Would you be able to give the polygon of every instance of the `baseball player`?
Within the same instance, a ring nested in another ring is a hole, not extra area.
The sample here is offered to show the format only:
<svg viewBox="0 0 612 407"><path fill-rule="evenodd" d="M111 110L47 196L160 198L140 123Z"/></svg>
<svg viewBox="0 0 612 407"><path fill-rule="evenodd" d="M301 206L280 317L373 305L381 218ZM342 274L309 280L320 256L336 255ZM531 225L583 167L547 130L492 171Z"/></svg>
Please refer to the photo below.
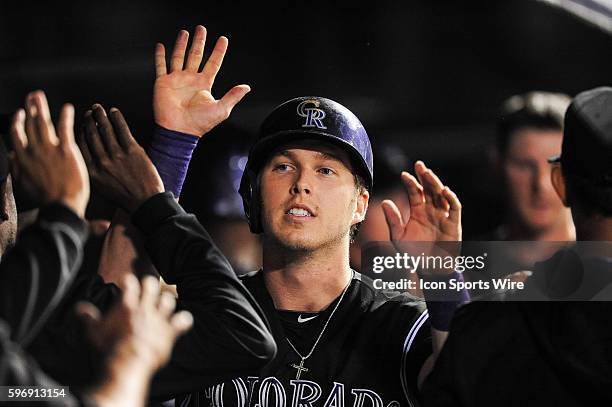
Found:
<svg viewBox="0 0 612 407"><path fill-rule="evenodd" d="M211 405L376 406L414 405L417 382L426 376L444 340L456 302L445 306L430 302L427 314L424 302L415 298L375 291L370 280L351 270L349 263L349 246L351 238L366 215L373 176L372 151L367 133L356 116L339 103L320 97L301 97L287 101L275 109L263 123L257 141L251 149L241 183L241 194L251 230L262 235L263 268L244 277L243 283L263 309L278 348L275 358L262 370L207 387L203 386L178 401L178 405L206 403ZM406 172L401 175L410 203L410 216L402 215L393 201L385 201L383 207L393 243L405 241L457 241L461 239L461 206L455 194L447 187L421 162L416 162L416 177ZM223 102L214 100L204 104L176 103L174 114L163 111L173 103L169 100L155 114L168 120L163 124L167 143L179 142L189 135L187 128L200 133L190 135L197 138L220 122L214 112ZM162 179L167 189L180 189L183 175L179 174L173 179L170 171ZM194 86L180 96L188 102L202 90ZM158 168L169 168L166 158L158 154L152 160ZM182 163L175 154L173 168L186 168L190 158L185 155ZM203 48L197 35L190 50ZM180 37L175 48L186 49ZM113 247L109 244L106 255L112 258ZM115 250L122 249L115 238ZM174 54L172 63L179 65Z"/></svg>
<svg viewBox="0 0 612 407"><path fill-rule="evenodd" d="M241 191L252 232L263 234L263 269L246 276L243 281L262 307L271 325L278 347L277 357L256 377L244 377L209 388L198 396L209 399L215 405L313 405L398 406L413 404L419 374L426 374L425 362L432 353L431 333L439 342L445 334L435 328L431 330L421 302L407 296L385 296L373 288L371 281L350 269L348 252L351 236L365 216L372 183L373 167L371 147L366 131L355 115L338 103L321 97L299 97L283 103L265 119L256 142L252 147L241 184ZM456 240L460 239L459 204L457 198L420 161L415 168L420 181L407 173L401 174L411 202L411 216L405 223L393 202L387 200L383 206L393 240Z"/></svg>
<svg viewBox="0 0 612 407"><path fill-rule="evenodd" d="M612 403L611 373L612 357L612 235L612 87L600 87L578 94L573 100L565 115L561 156L552 160L551 181L561 201L571 209L576 228L577 243L536 265L532 276L527 279L525 291L506 295L505 302L474 302L462 308L454 319L450 335L433 372L423 387L423 403L434 406L490 406L549 405L553 406L608 405Z"/></svg>

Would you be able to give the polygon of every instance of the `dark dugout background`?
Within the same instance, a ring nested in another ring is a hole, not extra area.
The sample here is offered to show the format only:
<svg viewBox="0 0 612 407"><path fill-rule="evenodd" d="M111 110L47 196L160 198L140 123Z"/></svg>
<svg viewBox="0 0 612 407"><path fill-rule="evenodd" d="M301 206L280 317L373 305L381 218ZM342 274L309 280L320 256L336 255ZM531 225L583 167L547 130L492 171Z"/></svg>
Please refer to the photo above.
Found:
<svg viewBox="0 0 612 407"><path fill-rule="evenodd" d="M122 109L136 137L145 142L153 127L151 101L154 76L153 57L154 43L161 40L169 50L179 29L192 30L199 22L208 28L207 53L220 34L230 37L229 52L214 87L217 98L235 84L248 83L253 90L233 113L229 123L247 138L275 105L291 97L310 94L329 97L349 107L362 120L377 150L388 142L402 147L410 160L423 159L459 194L464 206L464 234L468 238L494 225L499 219L503 202L487 168L487 149L494 140L495 117L499 104L509 95L532 90L562 91L571 95L591 87L611 84L612 60L612 39L604 32L566 13L534 0L503 1L371 3L367 5L301 2L297 5L199 1L195 2L49 2L42 4L19 2L4 3L0 15L0 112L10 112L19 106L28 90L45 89L55 113L63 102L72 101L80 114L95 101ZM182 200L192 210L209 195L207 189L188 181ZM190 177L206 177L212 183L219 179L203 167L208 159L200 158L207 143L202 142L190 171ZM99 216L101 205L95 205L91 216Z"/></svg>

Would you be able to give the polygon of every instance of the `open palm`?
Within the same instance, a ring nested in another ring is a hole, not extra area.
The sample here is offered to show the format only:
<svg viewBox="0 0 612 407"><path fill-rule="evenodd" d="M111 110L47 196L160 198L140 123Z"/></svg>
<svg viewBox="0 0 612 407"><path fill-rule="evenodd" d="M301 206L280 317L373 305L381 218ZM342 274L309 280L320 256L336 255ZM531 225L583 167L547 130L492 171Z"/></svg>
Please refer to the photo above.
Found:
<svg viewBox="0 0 612 407"><path fill-rule="evenodd" d="M209 131L228 117L234 107L250 90L249 85L238 85L229 90L221 99L215 99L212 94L212 87L216 76L222 64L228 45L227 37L219 37L213 51L200 72L199 68L203 58L206 36L206 29L200 25L196 28L193 41L185 62L185 54L189 36L189 32L183 30L178 35L170 62L170 69L168 74L164 45L157 44L155 57L156 71L153 104L156 123L165 128L197 136L201 136Z"/></svg>
<svg viewBox="0 0 612 407"><path fill-rule="evenodd" d="M389 229L392 242L399 249L403 242L429 242L433 244L437 242L457 242L461 240L461 205L457 197L448 187L444 186L438 177L419 160L414 167L419 180L407 172L403 172L401 176L408 195L410 206L410 213L402 215L396 204L390 200L385 200L382 206Z"/></svg>

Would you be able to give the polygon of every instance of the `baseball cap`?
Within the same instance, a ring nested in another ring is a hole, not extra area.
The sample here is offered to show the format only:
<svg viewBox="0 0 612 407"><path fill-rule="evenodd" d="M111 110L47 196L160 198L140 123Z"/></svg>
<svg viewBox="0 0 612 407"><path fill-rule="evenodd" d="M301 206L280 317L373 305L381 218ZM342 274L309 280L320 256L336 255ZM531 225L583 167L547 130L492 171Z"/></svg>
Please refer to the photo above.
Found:
<svg viewBox="0 0 612 407"><path fill-rule="evenodd" d="M579 93L572 101L565 115L564 124L564 131L561 156L549 158L550 163L560 162L569 173L586 178L595 185L612 185L612 87L600 87Z"/></svg>

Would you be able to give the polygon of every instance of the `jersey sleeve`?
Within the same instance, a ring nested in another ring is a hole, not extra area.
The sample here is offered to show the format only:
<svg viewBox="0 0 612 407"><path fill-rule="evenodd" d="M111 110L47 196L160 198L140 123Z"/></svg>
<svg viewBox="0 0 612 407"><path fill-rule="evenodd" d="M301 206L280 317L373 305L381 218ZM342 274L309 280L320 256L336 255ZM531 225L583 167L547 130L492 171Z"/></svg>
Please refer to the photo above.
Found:
<svg viewBox="0 0 612 407"><path fill-rule="evenodd" d="M153 395L179 394L202 388L248 372L257 372L275 355L276 346L263 313L254 299L237 277L228 261L212 241L209 235L193 215L187 214L169 192L153 196L133 214L132 221L144 233L146 250L157 269L167 283L177 285L180 308L189 310L194 315L194 327L177 341L169 365L158 374L152 387Z"/></svg>
<svg viewBox="0 0 612 407"><path fill-rule="evenodd" d="M35 338L60 302L75 277L82 258L83 243L87 235L86 223L64 205L52 204L43 208L36 223L26 229L20 234L18 243L2 258L0 265L0 318L6 322L10 330L11 340L25 347Z"/></svg>
<svg viewBox="0 0 612 407"><path fill-rule="evenodd" d="M418 392L417 384L419 372L426 360L432 353L432 340L428 313L425 309L417 315L409 326L402 343L400 379L403 391L407 399L412 399Z"/></svg>

